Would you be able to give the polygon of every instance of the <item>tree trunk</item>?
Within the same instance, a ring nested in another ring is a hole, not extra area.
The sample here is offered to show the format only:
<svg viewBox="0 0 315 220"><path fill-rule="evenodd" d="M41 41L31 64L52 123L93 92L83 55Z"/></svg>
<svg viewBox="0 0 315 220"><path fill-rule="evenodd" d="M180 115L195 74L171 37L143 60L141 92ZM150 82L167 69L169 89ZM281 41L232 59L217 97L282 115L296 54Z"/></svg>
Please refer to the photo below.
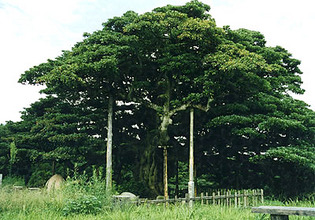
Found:
<svg viewBox="0 0 315 220"><path fill-rule="evenodd" d="M108 105L108 120L107 139L107 144L106 163L106 188L107 192L110 192L112 188L112 138L113 134L112 132L113 114L113 98L110 94Z"/></svg>
<svg viewBox="0 0 315 220"><path fill-rule="evenodd" d="M148 188L150 191L145 194L147 194L146 196L152 197L156 197L157 195L161 195L161 194L163 190L162 175L162 171L161 167L158 166L163 163L163 160L159 153L160 151L155 144L152 143L152 139L151 135L148 135L147 140L145 146L145 148L139 152L140 156L139 178L139 180L143 182Z"/></svg>
<svg viewBox="0 0 315 220"><path fill-rule="evenodd" d="M142 189L143 196L147 197L154 198L158 195L163 195L163 167L161 166L163 163L163 155L158 147L160 143L159 142L159 131L157 128L160 122L159 117L155 114L149 114L144 117L150 118L150 127L144 134L141 138L141 144L138 148L139 161L134 162L138 165L138 175L137 173L138 181L144 185L145 189Z"/></svg>
<svg viewBox="0 0 315 220"><path fill-rule="evenodd" d="M167 162L168 164L167 150L169 138L167 130L169 125L170 123L171 125L171 121L169 113L169 108L167 108L168 112L165 112L163 116L162 117L162 121L160 127L160 133L159 138L160 148L164 149L163 150L163 172L164 198L167 199L168 199L168 181Z"/></svg>
<svg viewBox="0 0 315 220"><path fill-rule="evenodd" d="M165 197L168 197L167 164L167 145L169 138L167 131L168 126L170 123L170 118L168 114L164 114L161 119L161 122L158 131L153 133L148 133L146 139L145 148L140 152L140 160L139 179L143 181L147 185L150 190L150 195L151 197L159 195L163 193ZM163 164L163 166L159 165ZM160 151L163 150L163 152Z"/></svg>

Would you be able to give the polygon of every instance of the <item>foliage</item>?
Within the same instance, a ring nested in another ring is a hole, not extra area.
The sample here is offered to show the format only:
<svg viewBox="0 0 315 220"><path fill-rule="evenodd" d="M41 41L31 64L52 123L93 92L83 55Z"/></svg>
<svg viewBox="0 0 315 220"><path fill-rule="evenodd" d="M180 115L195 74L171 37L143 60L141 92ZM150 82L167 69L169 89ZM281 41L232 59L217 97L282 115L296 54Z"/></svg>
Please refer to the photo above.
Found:
<svg viewBox="0 0 315 220"><path fill-rule="evenodd" d="M16 146L14 142L13 141L10 145L10 164L13 164L15 162L16 158L17 150Z"/></svg>
<svg viewBox="0 0 315 220"><path fill-rule="evenodd" d="M51 170L51 164L49 163L40 163L40 164L32 169L32 173L27 184L28 187L43 187L49 179L52 176L50 172L46 172L50 170ZM57 173L59 173L58 170Z"/></svg>
<svg viewBox="0 0 315 220"><path fill-rule="evenodd" d="M7 125L0 124L0 172L5 176L9 174L10 172L10 166L8 166L10 159L9 154L10 156L10 144L12 141L13 140L9 138L11 135Z"/></svg>
<svg viewBox="0 0 315 220"><path fill-rule="evenodd" d="M101 211L101 201L99 201L97 197L89 195L84 195L80 197L75 199L76 200L71 199L66 202L65 206L62 211L64 215L77 214L96 214Z"/></svg>
<svg viewBox="0 0 315 220"><path fill-rule="evenodd" d="M179 176L177 176L169 178L169 182L170 194L172 196L176 195L175 194L180 197L184 197L187 192L188 188L189 175L188 170L188 164L180 161L178 163L178 172L175 174ZM177 191L179 192L176 192Z"/></svg>
<svg viewBox="0 0 315 220"><path fill-rule="evenodd" d="M10 187L15 185L16 186L24 186L25 184L23 178L15 176L4 176L3 180L2 181L3 186L6 187Z"/></svg>

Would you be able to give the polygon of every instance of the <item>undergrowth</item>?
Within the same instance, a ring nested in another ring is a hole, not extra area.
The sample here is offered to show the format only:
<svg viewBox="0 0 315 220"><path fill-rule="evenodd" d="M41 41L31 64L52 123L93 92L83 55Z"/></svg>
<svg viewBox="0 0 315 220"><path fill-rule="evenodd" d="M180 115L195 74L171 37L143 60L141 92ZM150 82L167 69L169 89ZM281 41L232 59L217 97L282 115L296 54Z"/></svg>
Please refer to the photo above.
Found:
<svg viewBox="0 0 315 220"><path fill-rule="evenodd" d="M49 193L44 189L37 191L30 191L25 188L21 190L14 190L12 185L6 184L0 188L0 219L7 220L18 219L28 219L32 220L43 219L62 219L84 220L97 219L126 220L133 219L147 220L152 219L176 219L180 220L193 219L204 220L202 219L221 220L247 220L265 220L270 219L268 215L257 214L251 213L251 208L240 208L195 204L192 210L187 205L182 203L165 205L161 204L157 205L138 205L114 203L109 195L106 194L104 181L101 175L95 173L90 179L84 175L72 178L68 178L61 189ZM315 207L314 200L301 201L297 200L282 202L274 200L268 200L263 204L265 205L301 206L308 207ZM314 217L306 217L290 216L290 220L307 220L314 219Z"/></svg>

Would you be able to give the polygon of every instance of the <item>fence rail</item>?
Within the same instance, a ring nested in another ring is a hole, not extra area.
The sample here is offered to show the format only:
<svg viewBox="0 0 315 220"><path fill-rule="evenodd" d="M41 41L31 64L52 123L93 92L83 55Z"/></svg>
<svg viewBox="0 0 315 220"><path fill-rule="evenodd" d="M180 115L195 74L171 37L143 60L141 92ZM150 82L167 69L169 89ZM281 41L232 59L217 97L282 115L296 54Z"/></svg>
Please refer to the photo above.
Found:
<svg viewBox="0 0 315 220"><path fill-rule="evenodd" d="M158 204L163 203L161 204L176 203L187 203L190 201L194 201L199 202L202 204L208 204L235 207L247 207L256 206L264 203L264 191L261 189L257 189L253 190L219 190L215 192L209 193L202 193L198 196L191 198L188 197L188 194L186 194L185 198L177 198L175 195L175 198L163 199L159 199L151 200L142 198L138 198L132 201L133 203L140 204Z"/></svg>

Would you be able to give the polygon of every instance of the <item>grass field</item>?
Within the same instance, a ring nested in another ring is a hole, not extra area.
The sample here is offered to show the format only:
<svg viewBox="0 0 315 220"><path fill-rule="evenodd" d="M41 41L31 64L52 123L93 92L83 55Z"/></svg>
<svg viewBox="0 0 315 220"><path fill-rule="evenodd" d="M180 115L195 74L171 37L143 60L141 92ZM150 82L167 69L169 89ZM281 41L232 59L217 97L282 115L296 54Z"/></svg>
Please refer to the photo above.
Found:
<svg viewBox="0 0 315 220"><path fill-rule="evenodd" d="M60 192L52 194L48 194L45 192L31 192L27 190L15 191L4 189L2 189L0 195L0 219L6 220L19 219L28 219L32 220L41 219L71 219L75 220L96 219L115 219L119 220L136 219L142 219L146 220L151 219L205 219L221 220L250 219L256 220L261 219L269 219L268 215L255 214L251 213L250 208L234 208L196 204L192 210L189 209L186 204L170 205L166 206L162 205L143 205L139 206L131 205L116 206L109 203L101 204L98 210L92 214L84 213L71 213L65 214L64 210L67 205L67 197L70 195L62 195ZM286 204L282 204L276 201L270 202L267 201L268 204L276 205L305 206L314 206L314 202L310 201L306 202L291 202ZM289 219L315 219L314 217L297 217L293 216ZM89 209L92 207L88 206L81 206L78 208Z"/></svg>
<svg viewBox="0 0 315 220"><path fill-rule="evenodd" d="M121 205L114 204L105 196L103 183L96 181L92 184L77 185L70 181L66 184L64 188L53 193L48 193L44 190L34 191L30 191L26 189L20 190L13 190L12 186L4 186L0 188L0 220L17 220L24 219L35 220L39 219L52 220L67 219L72 220L108 219L119 220L137 219L141 220L160 219L175 219L182 220L186 219L235 220L265 220L270 219L268 215L257 214L251 213L251 208L240 208L195 204L192 210L185 204L170 205L166 206L162 205L139 205L139 206L127 204ZM315 207L314 199L309 201L292 201L284 204L278 201L266 201L263 205L277 205L294 206ZM290 220L294 219L298 220L315 219L315 217L306 217L290 216Z"/></svg>

